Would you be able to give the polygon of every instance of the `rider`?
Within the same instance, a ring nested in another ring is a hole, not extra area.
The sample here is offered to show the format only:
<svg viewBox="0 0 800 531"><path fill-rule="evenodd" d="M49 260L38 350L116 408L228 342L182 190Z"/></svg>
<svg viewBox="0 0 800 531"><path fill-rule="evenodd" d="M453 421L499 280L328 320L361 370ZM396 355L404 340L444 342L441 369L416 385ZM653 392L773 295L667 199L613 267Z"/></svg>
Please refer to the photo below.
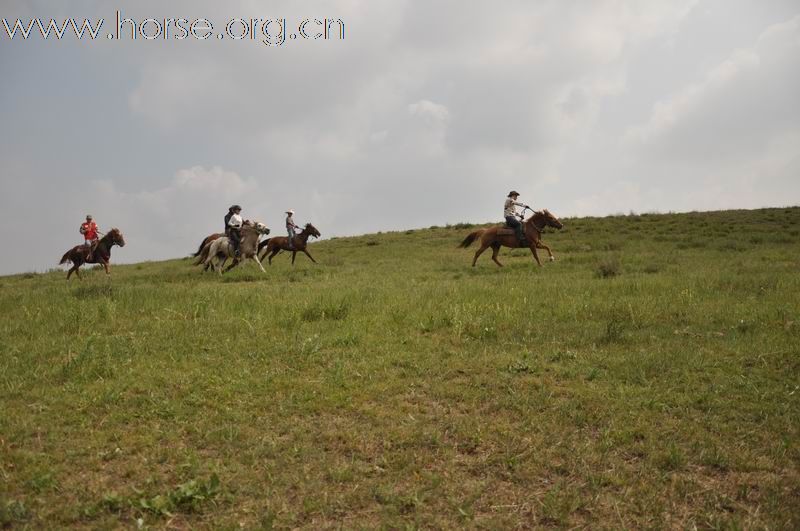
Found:
<svg viewBox="0 0 800 531"><path fill-rule="evenodd" d="M234 253L237 258L240 253L241 229L243 224L243 220L240 214L242 209L239 205L234 205L229 208L229 212L225 217L225 233L234 247Z"/></svg>
<svg viewBox="0 0 800 531"><path fill-rule="evenodd" d="M286 226L288 238L288 245L291 250L295 249L294 248L294 238L296 233L297 226L293 219L294 210L290 209L286 211L287 216L286 219Z"/></svg>
<svg viewBox="0 0 800 531"><path fill-rule="evenodd" d="M508 195L505 201L504 208L504 215L507 226L513 228L516 233L521 245L526 246L526 241L521 222L517 219L518 215L520 217L522 216L516 212L516 207L531 208L526 205L516 201L520 194L517 192L512 190Z"/></svg>
<svg viewBox="0 0 800 531"><path fill-rule="evenodd" d="M80 225L79 231L84 237L87 250L86 260L90 261L92 258L94 246L98 240L98 229L97 225L93 220L92 215L87 215L85 222Z"/></svg>

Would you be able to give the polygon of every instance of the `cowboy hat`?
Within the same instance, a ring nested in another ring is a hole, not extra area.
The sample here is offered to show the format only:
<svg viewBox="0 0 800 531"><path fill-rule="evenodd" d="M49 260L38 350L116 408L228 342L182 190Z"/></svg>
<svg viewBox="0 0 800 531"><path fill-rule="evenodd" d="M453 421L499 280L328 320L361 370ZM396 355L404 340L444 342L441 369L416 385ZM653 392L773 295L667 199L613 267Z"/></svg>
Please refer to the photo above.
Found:
<svg viewBox="0 0 800 531"><path fill-rule="evenodd" d="M521 195L517 192L513 190L510 193L509 191L508 197L514 196L518 196Z"/></svg>
<svg viewBox="0 0 800 531"><path fill-rule="evenodd" d="M294 215L293 214L295 213L293 209L290 209L285 212L288 214Z"/></svg>

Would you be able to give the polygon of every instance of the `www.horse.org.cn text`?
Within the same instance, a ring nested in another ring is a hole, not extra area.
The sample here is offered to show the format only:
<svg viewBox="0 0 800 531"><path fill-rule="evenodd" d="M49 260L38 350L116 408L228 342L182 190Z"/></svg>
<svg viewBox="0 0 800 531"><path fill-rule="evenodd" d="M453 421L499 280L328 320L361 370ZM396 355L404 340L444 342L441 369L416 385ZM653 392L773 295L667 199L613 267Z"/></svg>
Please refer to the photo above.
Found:
<svg viewBox="0 0 800 531"><path fill-rule="evenodd" d="M292 22L285 18L231 18L223 25L218 25L206 18L146 18L139 20L125 16L118 10L112 26L106 25L106 20L102 18L96 20L67 18L62 20L38 18L24 19L2 19L3 28L0 32L0 39L28 41L32 39L53 40L59 41L65 38L90 41L144 41L225 40L257 42L267 46L280 46L289 41L315 41L344 40L345 26L341 18L307 18Z"/></svg>

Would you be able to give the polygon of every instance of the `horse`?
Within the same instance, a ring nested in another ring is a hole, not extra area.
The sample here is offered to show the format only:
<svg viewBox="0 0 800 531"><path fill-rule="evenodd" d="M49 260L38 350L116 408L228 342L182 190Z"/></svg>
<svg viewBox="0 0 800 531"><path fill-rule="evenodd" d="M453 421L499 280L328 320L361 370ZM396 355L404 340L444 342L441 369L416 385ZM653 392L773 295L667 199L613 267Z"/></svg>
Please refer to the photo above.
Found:
<svg viewBox="0 0 800 531"><path fill-rule="evenodd" d="M102 264L107 275L110 274L109 263L111 253L111 249L115 244L123 248L125 244L124 238L120 230L116 228L113 228L100 239L94 247L91 260L87 260L88 254L90 250L88 245L84 244L76 246L66 252L60 260L59 265L62 265L68 262L72 262L73 266L68 272L66 277L68 281L74 271L80 280L81 277L79 271L80 266L86 263Z"/></svg>
<svg viewBox="0 0 800 531"><path fill-rule="evenodd" d="M204 261L207 256L202 258L199 258L204 248L214 241L220 238L225 237L225 233L213 233L202 240L200 245L197 251L191 254L191 256L198 259L194 264L197 265ZM212 266L209 264L204 269L205 272ZM220 265L224 266L225 262L227 261L227 256ZM250 220L245 220L244 224L250 223ZM267 227L265 234L269 234L269 230Z"/></svg>
<svg viewBox="0 0 800 531"><path fill-rule="evenodd" d="M204 247L211 242L226 235L223 233L215 233L210 235L203 239L197 251L191 255L191 256L196 258L200 256Z"/></svg>
<svg viewBox="0 0 800 531"><path fill-rule="evenodd" d="M497 226L478 230L469 234L458 247L463 248L469 247L475 240L480 239L481 246L476 252L471 266L475 266L478 258L487 248L492 247L493 252L491 258L498 266L503 267L497 258L501 246L516 248L525 247L521 245L514 229L502 226ZM564 226L556 217L545 208L543 211L534 212L532 216L523 222L524 233L529 243L527 247L531 250L533 257L538 265L542 266L536 249L546 249L551 262L555 260L550 248L541 241L541 235L545 227L549 226L560 230Z"/></svg>
<svg viewBox="0 0 800 531"><path fill-rule="evenodd" d="M217 238L206 244L194 264L205 263L205 271L210 267L217 271L221 274L228 271L246 259L251 258L255 260L262 272L266 272L257 257L258 251L258 240L261 234L269 234L270 230L264 223L248 221L244 222L241 232L240 251L240 257L235 256L233 245L227 237ZM228 258L234 258L233 262L223 271L222 267Z"/></svg>
<svg viewBox="0 0 800 531"><path fill-rule="evenodd" d="M292 252L292 258L291 263L294 264L297 252L302 250L315 264L316 261L309 253L306 248L308 238L311 236L317 238L322 235L312 224L308 223L299 234L294 237L294 248L289 247L289 237L275 237L262 241L259 245L259 253L261 263L269 254L268 261L270 265L273 257L283 250ZM262 254L261 251L266 248Z"/></svg>

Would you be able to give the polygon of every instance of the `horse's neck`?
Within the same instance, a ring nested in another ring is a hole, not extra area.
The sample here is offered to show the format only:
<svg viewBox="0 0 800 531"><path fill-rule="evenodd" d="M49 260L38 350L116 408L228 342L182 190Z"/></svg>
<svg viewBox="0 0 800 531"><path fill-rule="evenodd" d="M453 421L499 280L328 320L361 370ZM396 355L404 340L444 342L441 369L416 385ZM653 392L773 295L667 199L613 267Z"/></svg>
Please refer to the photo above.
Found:
<svg viewBox="0 0 800 531"><path fill-rule="evenodd" d="M110 252L113 245L113 240L107 237L103 237L103 238L99 240L96 247L95 252L110 258Z"/></svg>
<svg viewBox="0 0 800 531"><path fill-rule="evenodd" d="M303 229L297 236L296 238L302 242L306 242L309 236L309 232L305 229Z"/></svg>
<svg viewBox="0 0 800 531"><path fill-rule="evenodd" d="M539 231L544 227L545 223L543 221L544 216L537 213L532 216L527 220L526 224L532 228Z"/></svg>

